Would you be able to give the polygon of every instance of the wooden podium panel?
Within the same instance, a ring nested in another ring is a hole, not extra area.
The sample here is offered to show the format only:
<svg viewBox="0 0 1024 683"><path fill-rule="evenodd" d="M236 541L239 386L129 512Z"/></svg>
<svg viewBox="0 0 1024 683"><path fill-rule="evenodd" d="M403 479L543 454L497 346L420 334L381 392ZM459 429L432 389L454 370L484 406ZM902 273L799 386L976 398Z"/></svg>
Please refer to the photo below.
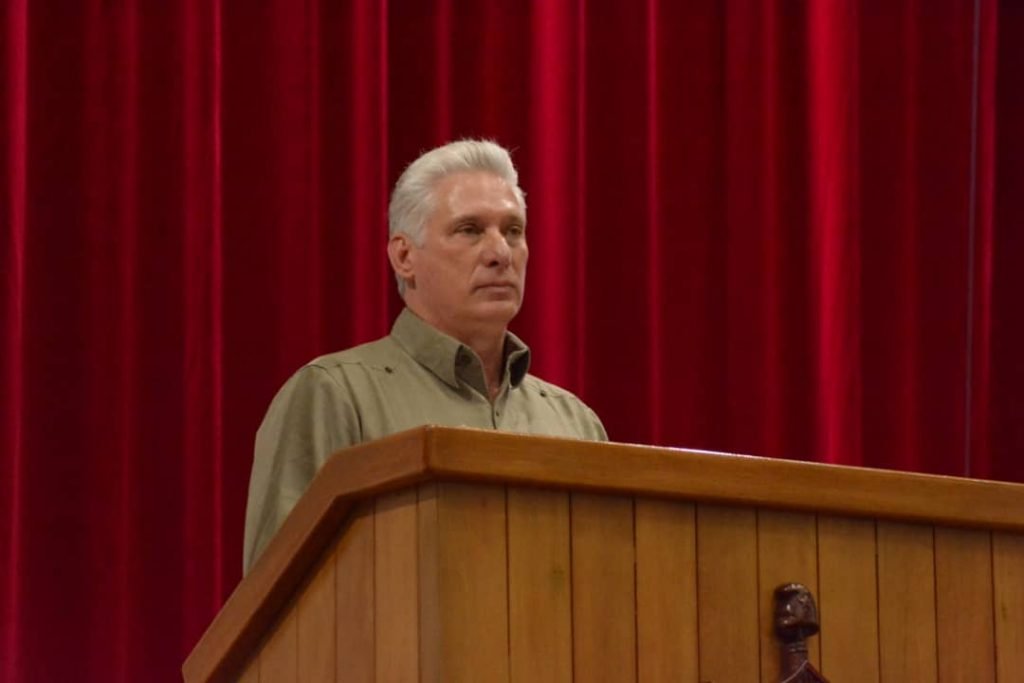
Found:
<svg viewBox="0 0 1024 683"><path fill-rule="evenodd" d="M508 491L508 598L510 682L523 683L571 680L573 668L572 637L572 589L570 581L572 564L570 526L570 495L564 492L511 487Z"/></svg>
<svg viewBox="0 0 1024 683"><path fill-rule="evenodd" d="M698 670L697 558L695 504L670 500L641 498L637 500L635 510L637 645L639 653L637 675L639 681L696 681Z"/></svg>
<svg viewBox="0 0 1024 683"><path fill-rule="evenodd" d="M732 456L439 428L425 428L341 452L330 461L184 664L186 681L425 681L641 681L778 681L778 649L772 634L772 592L778 584L798 580L817 596L823 634L810 641L810 659L833 683L898 680L1010 680L1021 671L1020 645L1024 622L1024 486Z"/></svg>
<svg viewBox="0 0 1024 683"><path fill-rule="evenodd" d="M878 602L881 608L879 612L879 668L883 680L936 681L937 677L934 530L931 526L905 524L893 522L878 522L876 534L877 542Z"/></svg>

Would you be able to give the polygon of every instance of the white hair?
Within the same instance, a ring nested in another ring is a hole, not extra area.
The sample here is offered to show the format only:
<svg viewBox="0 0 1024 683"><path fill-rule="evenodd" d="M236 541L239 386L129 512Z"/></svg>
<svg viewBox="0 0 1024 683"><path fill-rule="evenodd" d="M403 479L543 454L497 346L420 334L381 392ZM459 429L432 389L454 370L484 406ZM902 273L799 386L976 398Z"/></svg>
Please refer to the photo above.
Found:
<svg viewBox="0 0 1024 683"><path fill-rule="evenodd" d="M455 173L481 171L490 172L504 180L511 189L525 215L526 208L525 195L518 185L518 175L507 149L490 140L461 139L430 150L422 154L405 168L392 191L388 211L389 237L404 233L417 245L422 244L424 229L430 216L436 208L435 188L440 180ZM400 293L404 293L404 281L396 275Z"/></svg>
<svg viewBox="0 0 1024 683"><path fill-rule="evenodd" d="M491 140L462 139L433 149L423 154L407 166L397 181L391 196L388 213L389 221L389 237L401 233L408 235L416 243L421 243L423 230L430 215L436 207L434 191L438 182L449 175L463 172L484 171L492 173L503 179L511 188L522 210L526 210L525 196L518 184L518 175L507 150Z"/></svg>

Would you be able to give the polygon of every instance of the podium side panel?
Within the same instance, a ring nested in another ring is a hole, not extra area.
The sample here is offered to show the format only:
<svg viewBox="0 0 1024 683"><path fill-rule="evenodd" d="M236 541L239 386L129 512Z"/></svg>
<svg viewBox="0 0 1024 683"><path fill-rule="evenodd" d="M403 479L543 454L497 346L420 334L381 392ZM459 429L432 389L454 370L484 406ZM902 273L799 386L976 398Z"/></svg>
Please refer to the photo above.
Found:
<svg viewBox="0 0 1024 683"><path fill-rule="evenodd" d="M374 529L375 549L374 576L375 622L375 670L377 682L419 681L418 550L417 490L409 489L377 498Z"/></svg>
<svg viewBox="0 0 1024 683"><path fill-rule="evenodd" d="M761 681L776 681L780 674L779 645L774 633L774 590L778 585L795 582L803 584L817 597L818 593L817 558L817 524L815 515L765 510L759 510L757 514L759 598L758 602L761 666ZM820 644L818 638L812 638L807 642L809 659L816 667L820 667Z"/></svg>
<svg viewBox="0 0 1024 683"><path fill-rule="evenodd" d="M633 498L575 493L571 496L572 572L574 680L592 683L610 682L625 683L635 680L636 672L634 543Z"/></svg>
<svg viewBox="0 0 1024 683"><path fill-rule="evenodd" d="M299 683L333 683L335 679L335 648L336 644L335 625L335 555L330 551L317 565L315 572L300 594L297 606L297 658Z"/></svg>
<svg viewBox="0 0 1024 683"><path fill-rule="evenodd" d="M238 683L260 683L260 674L259 657L257 653L246 667L238 681Z"/></svg>
<svg viewBox="0 0 1024 683"><path fill-rule="evenodd" d="M286 608L287 613L272 632L262 649L260 655L260 683L288 683L296 681L298 676L297 619L297 613L294 603Z"/></svg>
<svg viewBox="0 0 1024 683"><path fill-rule="evenodd" d="M936 564L938 659L939 679L944 682L995 681L995 655L991 543L991 534L987 531L974 531L937 527L935 531L935 550Z"/></svg>
<svg viewBox="0 0 1024 683"><path fill-rule="evenodd" d="M636 540L637 663L639 683L697 683L698 677L696 534L693 504L650 499L637 499L635 508Z"/></svg>
<svg viewBox="0 0 1024 683"><path fill-rule="evenodd" d="M568 683L572 681L572 640L570 532L569 525L569 497L567 493L534 489L510 488L508 494L509 635L510 682L515 683Z"/></svg>
<svg viewBox="0 0 1024 683"><path fill-rule="evenodd" d="M995 626L998 681L1009 681L1024 671L1024 650L1021 646L1024 641L1024 534L993 533L993 569L996 612Z"/></svg>
<svg viewBox="0 0 1024 683"><path fill-rule="evenodd" d="M865 683L879 680L876 550L875 521L869 520L820 516L818 523L820 640L822 673L832 683Z"/></svg>
<svg viewBox="0 0 1024 683"><path fill-rule="evenodd" d="M998 681L1009 681L1024 671L1024 650L1021 646L1024 641L1024 534L993 533L993 567L996 614L995 626Z"/></svg>
<svg viewBox="0 0 1024 683"><path fill-rule="evenodd" d="M509 678L508 655L508 593L507 580L506 487L469 484L442 483L438 485L437 508L439 540L438 544L439 592L441 607L441 680L466 683L507 682Z"/></svg>
<svg viewBox="0 0 1024 683"><path fill-rule="evenodd" d="M339 683L373 683L375 676L374 605L374 505L370 501L355 510L334 551L336 566L335 579L336 619L335 680Z"/></svg>
<svg viewBox="0 0 1024 683"><path fill-rule="evenodd" d="M877 525L878 560L878 591L880 670L882 680L927 682L938 680L937 665L935 584L934 530L932 526L879 521Z"/></svg>
<svg viewBox="0 0 1024 683"><path fill-rule="evenodd" d="M756 518L754 509L700 504L696 512L697 536L699 656L700 681L759 681L758 596Z"/></svg>

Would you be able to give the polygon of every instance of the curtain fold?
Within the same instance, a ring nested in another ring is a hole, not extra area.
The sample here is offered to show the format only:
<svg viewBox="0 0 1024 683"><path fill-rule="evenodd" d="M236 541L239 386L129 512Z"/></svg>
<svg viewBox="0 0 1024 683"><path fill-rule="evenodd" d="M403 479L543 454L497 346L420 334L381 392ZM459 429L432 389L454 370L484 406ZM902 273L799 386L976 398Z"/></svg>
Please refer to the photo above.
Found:
<svg viewBox="0 0 1024 683"><path fill-rule="evenodd" d="M988 41L981 45L981 65L990 69L981 73L983 102L991 108L979 111L979 119L985 127L982 148L986 153L990 166L979 165L979 179L990 178L988 186L979 184L979 225L984 226L983 240L976 242L976 256L985 266L977 271L987 279L984 287L976 288L976 297L982 297L977 327L988 337L985 345L974 345L978 355L984 354L985 384L976 385L975 395L985 398L978 406L976 436L984 446L976 452L971 464L980 475L1019 481L1024 469L1020 456L1024 435L1024 396L1017 389L1024 381L1024 329L1019 312L1019 294L1021 287L1021 256L1024 252L1024 202L1019 189L1024 187L1024 130L1018 122L1024 120L1024 91L1018 86L1024 63L1024 6L1011 2L1000 2L997 9L982 5L982 37Z"/></svg>
<svg viewBox="0 0 1024 683"><path fill-rule="evenodd" d="M0 479L0 510L0 588L3 598L0 603L0 675L7 681L17 681L22 660L21 649L26 637L16 625L23 608L23 541L26 523L23 507L25 416L24 402L25 364L24 358L27 207L26 179L28 116L28 0L14 0L7 4L0 33L3 37L3 67L0 71L0 86L3 92L3 106L0 110L0 151L3 161L0 167L0 235L3 247L0 251L3 290L0 302L3 325L2 352L3 375L0 379L0 469L4 474Z"/></svg>
<svg viewBox="0 0 1024 683"><path fill-rule="evenodd" d="M298 366L315 356L383 336L401 306L385 254L389 187L418 152L458 136L492 137L512 149L528 199L531 260L525 306L512 328L534 347L533 372L579 393L601 415L615 440L1024 482L1024 323L1019 315L1024 187L1024 9L1009 0L872 0L801 3L772 0L668 2L366 0L247 3L8 0L0 16L0 321L0 681L177 681L180 663L240 577L242 527L253 435L274 392Z"/></svg>

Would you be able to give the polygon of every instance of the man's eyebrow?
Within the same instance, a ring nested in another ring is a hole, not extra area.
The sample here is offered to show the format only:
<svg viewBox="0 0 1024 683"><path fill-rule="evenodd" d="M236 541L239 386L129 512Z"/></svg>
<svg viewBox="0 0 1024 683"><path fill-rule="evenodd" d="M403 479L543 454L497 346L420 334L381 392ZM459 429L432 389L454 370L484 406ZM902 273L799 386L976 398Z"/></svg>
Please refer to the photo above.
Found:
<svg viewBox="0 0 1024 683"><path fill-rule="evenodd" d="M453 216L449 222L449 224L455 224L467 222L479 222L482 216L478 213L472 212L470 213L464 213Z"/></svg>
<svg viewBox="0 0 1024 683"><path fill-rule="evenodd" d="M478 222L485 221L489 214L486 212L466 212L468 213L457 214L450 219L449 224L456 224L466 222ZM506 223L513 222L525 224L526 220L524 214L518 210L517 211L508 213L504 212L498 212L501 216L501 222Z"/></svg>

